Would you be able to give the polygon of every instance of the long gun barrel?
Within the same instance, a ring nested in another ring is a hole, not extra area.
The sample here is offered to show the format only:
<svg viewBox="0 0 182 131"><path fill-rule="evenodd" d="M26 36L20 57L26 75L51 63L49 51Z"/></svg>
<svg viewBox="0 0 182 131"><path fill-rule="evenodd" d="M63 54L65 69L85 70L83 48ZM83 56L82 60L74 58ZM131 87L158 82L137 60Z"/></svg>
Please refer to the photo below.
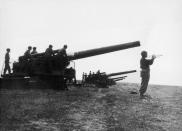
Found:
<svg viewBox="0 0 182 131"><path fill-rule="evenodd" d="M87 50L78 52L75 52L73 56L69 56L69 59L72 60L80 59L93 56L103 54L112 52L126 49L135 47L140 46L140 42L138 41L134 41L136 42L124 43L126 44L121 44L110 46L99 48Z"/></svg>
<svg viewBox="0 0 182 131"><path fill-rule="evenodd" d="M118 81L123 80L125 78L122 78L114 80L115 82Z"/></svg>
<svg viewBox="0 0 182 131"><path fill-rule="evenodd" d="M136 70L129 70L131 71L127 71L121 72L113 73L106 75L109 77L119 75L125 74L132 73L136 72Z"/></svg>
<svg viewBox="0 0 182 131"><path fill-rule="evenodd" d="M123 76L121 77L111 78L112 80L123 79L124 79L128 76Z"/></svg>

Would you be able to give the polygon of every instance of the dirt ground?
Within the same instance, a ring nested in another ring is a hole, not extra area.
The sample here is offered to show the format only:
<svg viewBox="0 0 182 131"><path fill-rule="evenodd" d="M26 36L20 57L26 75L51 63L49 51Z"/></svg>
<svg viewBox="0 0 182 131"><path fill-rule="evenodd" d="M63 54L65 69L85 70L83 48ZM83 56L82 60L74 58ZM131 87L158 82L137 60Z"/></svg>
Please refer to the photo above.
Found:
<svg viewBox="0 0 182 131"><path fill-rule="evenodd" d="M106 89L90 88L79 87L81 88L70 87L70 91L57 91L49 89L39 90L41 89L0 89L0 130L3 131L64 131L182 131L182 87L168 86L150 85L147 92L147 96L144 100L139 98L138 94L133 94L130 92L137 92L139 85L137 84L125 83L121 83Z"/></svg>

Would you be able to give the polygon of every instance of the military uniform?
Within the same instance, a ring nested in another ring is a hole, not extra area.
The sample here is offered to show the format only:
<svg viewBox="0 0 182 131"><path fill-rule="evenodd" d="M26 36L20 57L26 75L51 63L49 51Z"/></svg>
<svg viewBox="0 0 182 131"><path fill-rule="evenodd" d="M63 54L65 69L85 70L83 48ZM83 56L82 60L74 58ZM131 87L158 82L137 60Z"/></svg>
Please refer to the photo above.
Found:
<svg viewBox="0 0 182 131"><path fill-rule="evenodd" d="M150 77L150 65L152 65L154 60L153 58L148 60L149 59L146 59L142 57L140 61L141 74L140 75L142 80L141 81L141 86L139 92L140 90L140 96L144 96L142 95L146 92L148 84Z"/></svg>
<svg viewBox="0 0 182 131"><path fill-rule="evenodd" d="M53 51L52 48L47 48L45 52L45 56L52 56L53 55Z"/></svg>
<svg viewBox="0 0 182 131"><path fill-rule="evenodd" d="M49 74L51 72L52 68L52 60L51 56L53 55L53 51L52 48L47 48L45 52L45 57L46 61L45 62L46 66L46 70Z"/></svg>
<svg viewBox="0 0 182 131"><path fill-rule="evenodd" d="M30 50L27 50L24 54L25 59L29 59L31 55Z"/></svg>
<svg viewBox="0 0 182 131"><path fill-rule="evenodd" d="M10 57L9 53L8 51L5 55L5 63L4 74L5 76L6 72L7 70L10 75L11 71L9 63Z"/></svg>
<svg viewBox="0 0 182 131"><path fill-rule="evenodd" d="M63 57L67 57L66 49L64 48L63 48L59 50L59 54L63 56Z"/></svg>
<svg viewBox="0 0 182 131"><path fill-rule="evenodd" d="M25 51L23 59L23 65L22 69L25 73L26 72L30 73L31 72L30 68L31 70L30 66L31 68L30 64L31 52L32 47L30 46L29 45L28 50Z"/></svg>
<svg viewBox="0 0 182 131"><path fill-rule="evenodd" d="M37 54L37 52L38 51L34 50L30 53L33 54Z"/></svg>

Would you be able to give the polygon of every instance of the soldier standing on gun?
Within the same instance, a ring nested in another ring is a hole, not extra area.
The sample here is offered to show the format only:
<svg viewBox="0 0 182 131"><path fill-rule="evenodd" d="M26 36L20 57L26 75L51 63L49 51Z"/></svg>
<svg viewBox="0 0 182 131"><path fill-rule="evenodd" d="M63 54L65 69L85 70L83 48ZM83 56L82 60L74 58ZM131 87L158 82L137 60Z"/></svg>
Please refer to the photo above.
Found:
<svg viewBox="0 0 182 131"><path fill-rule="evenodd" d="M8 71L8 72L10 75L11 71L9 63L10 57L9 52L10 54L10 49L8 48L5 50L7 51L5 55L5 63L4 74L5 76L7 69Z"/></svg>
<svg viewBox="0 0 182 131"><path fill-rule="evenodd" d="M142 98L144 97L144 93L146 92L148 84L150 77L150 65L152 65L154 61L154 59L157 57L154 55L152 55L152 59L146 59L147 57L147 53L146 51L142 51L141 54L142 57L140 61L141 75L140 73L141 79L141 86L139 91L140 93L140 97Z"/></svg>

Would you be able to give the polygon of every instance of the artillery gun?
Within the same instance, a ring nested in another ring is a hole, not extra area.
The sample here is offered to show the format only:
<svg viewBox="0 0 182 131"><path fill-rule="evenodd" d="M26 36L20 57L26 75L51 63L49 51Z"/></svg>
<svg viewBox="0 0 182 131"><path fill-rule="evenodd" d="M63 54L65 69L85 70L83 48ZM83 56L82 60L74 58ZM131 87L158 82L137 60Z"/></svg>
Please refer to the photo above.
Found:
<svg viewBox="0 0 182 131"><path fill-rule="evenodd" d="M97 86L102 88L106 88L111 85L115 85L116 83L116 81L122 80L126 78L127 76L118 77L112 78L111 77L125 74L132 73L136 72L136 70L131 70L129 71L119 72L115 73L107 74L104 72L100 73L90 74L84 78L84 83L93 84Z"/></svg>
<svg viewBox="0 0 182 131"><path fill-rule="evenodd" d="M47 68L47 64L46 62L47 60L44 53L45 52L32 55L27 59L24 58L24 56L20 56L18 61L13 63L13 73L9 75L2 75L1 82L1 87L7 87L6 83L14 85L13 84L13 83L19 81L23 81L23 83L27 83L24 81L27 81L31 79L35 79L41 82L45 83L45 85L49 85L51 88L60 89L66 89L66 81L70 78L75 78L75 70L70 68L68 68L68 66L72 60L76 60L93 56L112 52L126 49L135 47L140 46L140 42L138 41L134 41L136 42L133 42L122 44L93 49L83 51L75 52L74 55L66 56L66 57L60 54L59 55L59 50L53 50L54 54L49 60L50 64L51 62L51 67L48 71Z"/></svg>

